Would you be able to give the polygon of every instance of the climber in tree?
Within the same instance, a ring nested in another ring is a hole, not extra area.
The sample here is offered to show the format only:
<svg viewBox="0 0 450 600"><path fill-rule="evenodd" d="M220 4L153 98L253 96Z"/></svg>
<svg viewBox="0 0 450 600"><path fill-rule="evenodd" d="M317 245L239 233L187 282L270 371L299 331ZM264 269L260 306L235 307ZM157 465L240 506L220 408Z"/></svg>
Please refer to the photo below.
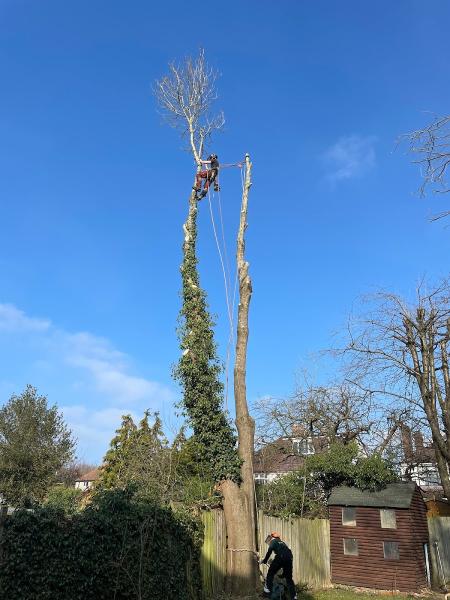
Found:
<svg viewBox="0 0 450 600"><path fill-rule="evenodd" d="M286 581L291 599L297 600L295 587L292 576L293 566L293 557L292 552L285 542L280 539L280 534L276 532L272 532L265 540L269 545L267 552L261 563L266 565L273 551L275 557L271 563L268 571L264 588L264 592L271 596L275 574L281 569L283 569L283 575Z"/></svg>
<svg viewBox="0 0 450 600"><path fill-rule="evenodd" d="M201 199L205 197L208 191L210 184L213 183L214 185L214 191L220 191L219 185L217 179L219 168L219 163L217 154L212 154L205 160L201 160L202 165L208 165L209 167L207 170L201 171L197 173L196 178L196 184L193 189L197 192L201 192L198 199ZM202 192L201 189L202 180L206 180L205 181Z"/></svg>

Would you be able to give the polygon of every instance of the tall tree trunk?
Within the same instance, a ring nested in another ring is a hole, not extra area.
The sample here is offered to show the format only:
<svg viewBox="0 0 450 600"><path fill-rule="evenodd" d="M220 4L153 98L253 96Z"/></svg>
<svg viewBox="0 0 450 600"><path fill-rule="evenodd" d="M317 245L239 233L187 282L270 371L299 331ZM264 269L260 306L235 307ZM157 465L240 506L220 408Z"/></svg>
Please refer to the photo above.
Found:
<svg viewBox="0 0 450 600"><path fill-rule="evenodd" d="M227 568L226 589L236 597L247 596L254 593L258 580L256 548L255 506L253 474L254 422L249 414L246 397L246 363L248 332L248 311L252 291L248 268L244 258L244 237L246 226L248 196L251 185L251 164L248 155L246 161L246 174L242 200L241 215L237 246L237 259L240 299L238 314L238 326L236 347L235 382L236 424L238 432L238 452L241 463L240 470L240 484L236 482L238 477L231 476L233 464L232 454L234 451L232 443L229 450L231 454L226 460L231 467L230 476L220 482L219 487L222 494L227 534ZM183 226L184 233L182 274L184 303L197 299L195 303L190 305L193 312L188 315L189 321L185 333L184 361L191 361L194 368L197 363L196 352L200 351L199 361L204 353L203 338L193 335L198 323L207 317L198 302L201 294L197 271L193 262L195 258L197 207L198 202L195 192L190 195L188 217ZM188 385L188 401L196 403L204 387L199 388L192 397L192 386L200 383L187 377L183 382ZM224 420L223 427L218 431L224 445L229 444L231 439L227 435L225 415L221 413ZM208 414L212 426L219 406L216 401ZM192 406L189 410L194 431L199 417ZM214 440L202 437L208 447ZM215 460L215 455L211 454L211 460ZM192 336L192 343L188 342Z"/></svg>
<svg viewBox="0 0 450 600"><path fill-rule="evenodd" d="M242 200L240 222L237 243L237 264L239 283L239 300L235 365L234 374L234 386L239 456L242 462L240 486L229 480L224 481L221 486L223 496L228 545L227 552L227 590L237 596L245 596L254 591L258 580L256 536L256 519L253 462L255 424L248 410L246 391L246 368L248 333L248 314L252 291L251 280L248 271L249 266L245 259L245 231L247 227L247 215L248 197L251 184L251 164L249 156L246 154L246 174Z"/></svg>

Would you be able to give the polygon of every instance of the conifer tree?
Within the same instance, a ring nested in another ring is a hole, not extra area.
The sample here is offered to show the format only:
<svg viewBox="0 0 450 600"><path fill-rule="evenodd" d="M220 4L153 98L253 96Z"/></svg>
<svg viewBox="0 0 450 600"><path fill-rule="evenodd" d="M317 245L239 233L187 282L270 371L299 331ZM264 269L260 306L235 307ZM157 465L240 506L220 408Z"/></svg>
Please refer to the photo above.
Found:
<svg viewBox="0 0 450 600"><path fill-rule="evenodd" d="M97 489L125 488L131 486L135 488L135 492L142 497L149 497L161 503L168 503L171 498L171 491L175 483L173 471L169 468L172 462L172 449L164 435L161 421L158 415L154 415L154 422L151 426L149 422L150 412L146 411L137 427L130 415L123 416L121 425L117 431L105 456L99 479L96 485Z"/></svg>

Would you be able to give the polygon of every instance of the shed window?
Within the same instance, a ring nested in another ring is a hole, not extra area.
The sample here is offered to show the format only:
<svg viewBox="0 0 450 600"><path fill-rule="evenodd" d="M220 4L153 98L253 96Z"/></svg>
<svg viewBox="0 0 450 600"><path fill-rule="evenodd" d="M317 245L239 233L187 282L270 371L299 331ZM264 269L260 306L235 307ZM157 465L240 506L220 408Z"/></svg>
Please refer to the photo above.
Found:
<svg viewBox="0 0 450 600"><path fill-rule="evenodd" d="M347 526L356 526L356 508L354 507L343 507L342 510L342 525Z"/></svg>
<svg viewBox="0 0 450 600"><path fill-rule="evenodd" d="M358 548L358 540L354 538L344 538L343 541L344 555L354 556L358 556L359 555Z"/></svg>
<svg viewBox="0 0 450 600"><path fill-rule="evenodd" d="M396 521L396 517L395 510L391 509L380 509L380 513L381 527L384 528L390 528L395 529L397 528Z"/></svg>
<svg viewBox="0 0 450 600"><path fill-rule="evenodd" d="M383 544L384 557L385 559L394 560L399 560L400 556L399 555L399 542L393 541L384 541Z"/></svg>

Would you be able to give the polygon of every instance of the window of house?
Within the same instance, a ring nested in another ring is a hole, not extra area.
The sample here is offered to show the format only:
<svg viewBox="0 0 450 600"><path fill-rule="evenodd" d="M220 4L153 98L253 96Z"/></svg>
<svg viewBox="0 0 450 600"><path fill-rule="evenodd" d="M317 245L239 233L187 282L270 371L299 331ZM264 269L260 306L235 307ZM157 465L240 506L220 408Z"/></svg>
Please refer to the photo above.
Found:
<svg viewBox="0 0 450 600"><path fill-rule="evenodd" d="M255 473L254 477L255 481L255 483L262 484L264 484L268 482L268 475L265 473Z"/></svg>
<svg viewBox="0 0 450 600"><path fill-rule="evenodd" d="M399 560L399 542L393 541L384 541L383 544L384 558L386 559L395 560Z"/></svg>
<svg viewBox="0 0 450 600"><path fill-rule="evenodd" d="M397 528L396 523L396 515L395 510L391 509L380 509L380 513L381 527L384 528L390 528L395 529Z"/></svg>
<svg viewBox="0 0 450 600"><path fill-rule="evenodd" d="M343 507L342 510L342 525L347 526L356 526L356 508L354 507Z"/></svg>
<svg viewBox="0 0 450 600"><path fill-rule="evenodd" d="M293 440L293 449L296 454L303 455L307 455L314 454L314 447L310 439L302 439L300 440Z"/></svg>
<svg viewBox="0 0 450 600"><path fill-rule="evenodd" d="M358 548L358 540L354 538L344 538L343 541L344 555L353 556L357 556L359 555Z"/></svg>

